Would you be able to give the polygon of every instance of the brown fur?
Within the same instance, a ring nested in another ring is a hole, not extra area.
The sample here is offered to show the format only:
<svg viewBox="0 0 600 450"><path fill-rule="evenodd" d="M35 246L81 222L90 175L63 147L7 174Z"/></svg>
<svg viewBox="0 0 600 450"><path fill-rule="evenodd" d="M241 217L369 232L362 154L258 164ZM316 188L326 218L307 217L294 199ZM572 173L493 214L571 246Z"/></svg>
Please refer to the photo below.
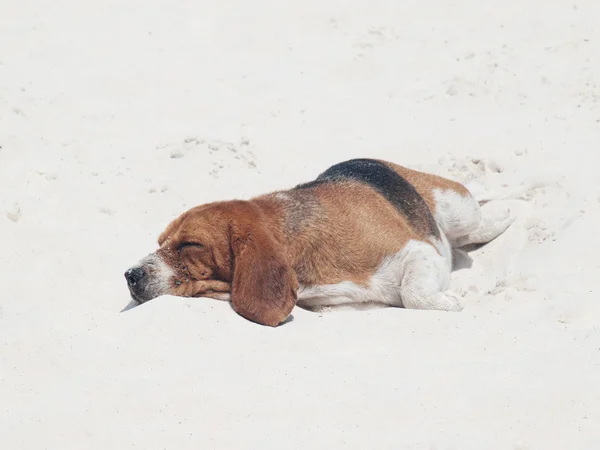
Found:
<svg viewBox="0 0 600 450"><path fill-rule="evenodd" d="M293 267L297 274L299 282L306 285L317 284L334 284L346 280L360 284L364 284L386 256L398 252L409 238L420 239L407 225L406 219L399 214L390 203L369 187L358 183L346 183L324 184L302 194L302 202L311 196L313 201L320 206L312 211L311 215L302 219L307 223L300 231L287 235L288 247ZM273 201L271 196L266 196L258 201ZM291 196L297 195L296 191L288 191Z"/></svg>

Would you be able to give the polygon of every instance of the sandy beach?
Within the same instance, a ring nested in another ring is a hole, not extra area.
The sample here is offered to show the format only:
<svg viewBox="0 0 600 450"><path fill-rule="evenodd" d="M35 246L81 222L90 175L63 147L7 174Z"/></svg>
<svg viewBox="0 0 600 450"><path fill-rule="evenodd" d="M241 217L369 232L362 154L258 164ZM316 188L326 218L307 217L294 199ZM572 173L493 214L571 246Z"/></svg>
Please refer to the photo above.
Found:
<svg viewBox="0 0 600 450"><path fill-rule="evenodd" d="M600 448L600 306L599 298L600 150L600 2L589 0L474 1L309 0L289 4L267 1L59 1L5 2L0 7L0 443L5 450L184 449L276 449L579 450ZM453 273L452 289L463 297L466 308L460 313L395 309L315 313L296 308L291 322L274 329L243 320L225 302L164 296L121 314L130 299L122 272L155 248L158 235L179 212L211 200L241 199L311 180L332 164L355 157L381 158L494 191L516 220L500 238L469 254L471 262Z"/></svg>

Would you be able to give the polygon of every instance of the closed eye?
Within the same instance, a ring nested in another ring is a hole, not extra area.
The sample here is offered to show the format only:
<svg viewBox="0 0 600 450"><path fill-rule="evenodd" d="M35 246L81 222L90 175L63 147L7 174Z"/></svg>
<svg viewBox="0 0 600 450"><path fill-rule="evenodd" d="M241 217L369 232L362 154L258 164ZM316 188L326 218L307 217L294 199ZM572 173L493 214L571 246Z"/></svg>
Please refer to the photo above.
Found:
<svg viewBox="0 0 600 450"><path fill-rule="evenodd" d="M181 244L180 243L179 250L181 250L187 247L194 247L199 248L203 247L203 245L199 243L195 242L185 242Z"/></svg>

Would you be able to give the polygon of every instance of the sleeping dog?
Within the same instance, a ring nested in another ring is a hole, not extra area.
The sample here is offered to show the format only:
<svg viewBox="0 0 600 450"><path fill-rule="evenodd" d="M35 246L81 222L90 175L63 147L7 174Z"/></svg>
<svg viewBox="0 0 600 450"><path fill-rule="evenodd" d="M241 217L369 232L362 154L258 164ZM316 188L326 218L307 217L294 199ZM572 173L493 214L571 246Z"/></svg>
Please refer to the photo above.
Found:
<svg viewBox="0 0 600 450"><path fill-rule="evenodd" d="M483 215L479 204L464 185L441 177L416 171L383 160L355 159L332 166L312 181L284 191L274 192L251 199L215 202L191 208L171 222L159 237L157 250L126 271L125 276L134 303L143 303L164 294L187 297L206 297L229 301L236 312L250 321L269 326L277 326L287 319L295 305L310 309L338 305L371 303L416 309L458 311L462 309L459 297L447 289L452 269L452 248L489 242L505 231L512 221L508 214Z"/></svg>

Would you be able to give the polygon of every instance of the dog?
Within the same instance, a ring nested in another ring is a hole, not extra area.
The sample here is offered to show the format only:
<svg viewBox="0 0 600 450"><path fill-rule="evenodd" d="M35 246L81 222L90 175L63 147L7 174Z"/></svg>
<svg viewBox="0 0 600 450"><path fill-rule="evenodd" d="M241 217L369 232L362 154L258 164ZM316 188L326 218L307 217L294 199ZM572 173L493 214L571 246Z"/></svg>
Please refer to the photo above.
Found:
<svg viewBox="0 0 600 450"><path fill-rule="evenodd" d="M387 161L371 159L352 159L332 166L312 181L284 191L278 191L247 200L219 201L195 207L185 212L170 223L158 239L158 249L125 272L126 281L134 304L141 304L162 295L189 297L204 297L228 301L239 315L255 323L275 327L286 321L295 306L312 309L341 305L375 304L413 309L458 311L462 309L460 298L448 289L452 267L452 249L472 244L485 244L503 233L513 222L508 212L484 215L479 203L464 185L442 177L413 170Z"/></svg>

